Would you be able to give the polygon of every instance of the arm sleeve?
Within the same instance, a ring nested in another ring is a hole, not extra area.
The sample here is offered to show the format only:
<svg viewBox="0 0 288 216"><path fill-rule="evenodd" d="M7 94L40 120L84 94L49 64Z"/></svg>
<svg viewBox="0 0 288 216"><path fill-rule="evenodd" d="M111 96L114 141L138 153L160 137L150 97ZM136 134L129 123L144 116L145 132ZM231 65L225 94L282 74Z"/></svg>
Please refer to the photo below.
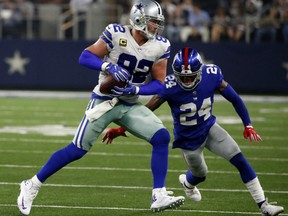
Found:
<svg viewBox="0 0 288 216"><path fill-rule="evenodd" d="M140 86L139 85L139 90L138 94L141 95L152 95L156 94L160 92L163 86L163 85L160 81L155 79L148 83L144 85Z"/></svg>
<svg viewBox="0 0 288 216"><path fill-rule="evenodd" d="M84 50L81 54L79 58L79 64L83 66L87 67L94 70L100 71L103 69L101 68L104 62L100 58L89 51L88 50Z"/></svg>
<svg viewBox="0 0 288 216"><path fill-rule="evenodd" d="M220 92L222 96L230 102L231 102L234 108L241 119L244 125L244 126L251 125L251 122L248 111L242 99L232 87L232 86L228 84L226 88L222 91Z"/></svg>

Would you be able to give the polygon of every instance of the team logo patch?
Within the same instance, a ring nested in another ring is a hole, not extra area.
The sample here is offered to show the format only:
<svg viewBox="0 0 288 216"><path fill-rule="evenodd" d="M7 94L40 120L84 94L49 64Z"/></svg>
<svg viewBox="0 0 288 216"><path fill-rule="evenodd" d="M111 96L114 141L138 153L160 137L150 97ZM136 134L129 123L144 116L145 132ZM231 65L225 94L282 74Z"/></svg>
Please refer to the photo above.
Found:
<svg viewBox="0 0 288 216"><path fill-rule="evenodd" d="M126 47L127 45L127 40L125 39L120 39L119 41L119 45L122 46Z"/></svg>

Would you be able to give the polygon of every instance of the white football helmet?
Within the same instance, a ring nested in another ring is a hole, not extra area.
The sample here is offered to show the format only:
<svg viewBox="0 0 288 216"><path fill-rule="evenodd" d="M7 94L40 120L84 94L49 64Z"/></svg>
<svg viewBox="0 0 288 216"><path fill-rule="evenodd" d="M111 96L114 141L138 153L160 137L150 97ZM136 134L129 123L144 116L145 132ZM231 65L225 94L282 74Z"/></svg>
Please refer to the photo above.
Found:
<svg viewBox="0 0 288 216"><path fill-rule="evenodd" d="M165 18L164 17L161 7L159 3L153 0L138 0L132 7L131 11L130 12L130 24L136 29L141 31L145 33L145 34L148 39L152 39L156 37L157 35L161 35L164 29Z"/></svg>
<svg viewBox="0 0 288 216"><path fill-rule="evenodd" d="M172 64L172 68L177 81L181 87L185 89L186 90L191 90L195 88L200 82L202 77L202 71L203 63L200 54L195 50L191 48L186 47L177 52L175 56Z"/></svg>

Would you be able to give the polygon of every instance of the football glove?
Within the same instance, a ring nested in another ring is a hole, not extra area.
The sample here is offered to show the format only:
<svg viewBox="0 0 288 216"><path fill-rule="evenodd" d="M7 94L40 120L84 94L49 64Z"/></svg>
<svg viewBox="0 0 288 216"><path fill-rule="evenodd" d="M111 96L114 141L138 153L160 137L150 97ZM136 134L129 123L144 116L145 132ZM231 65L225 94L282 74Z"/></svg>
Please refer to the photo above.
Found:
<svg viewBox="0 0 288 216"><path fill-rule="evenodd" d="M245 139L249 139L251 141L249 142L256 141L254 142L262 141L262 139L259 134L255 131L252 125L247 125L244 130L243 135Z"/></svg>
<svg viewBox="0 0 288 216"><path fill-rule="evenodd" d="M125 133L125 129L124 129L121 127L117 128L111 128L107 131L102 139L102 142L105 142L107 138L107 140L106 144L111 144L113 140L114 139L118 137L118 136L122 136L127 137L127 135Z"/></svg>
<svg viewBox="0 0 288 216"><path fill-rule="evenodd" d="M117 65L115 65L110 62L107 66L106 65L105 71L109 72L117 82L128 82L131 77L131 74L125 69Z"/></svg>
<svg viewBox="0 0 288 216"><path fill-rule="evenodd" d="M137 95L139 91L139 87L131 84L132 83L128 83L126 87L127 88L122 88L115 86L113 90L112 88L111 91L114 95L120 96L131 95Z"/></svg>

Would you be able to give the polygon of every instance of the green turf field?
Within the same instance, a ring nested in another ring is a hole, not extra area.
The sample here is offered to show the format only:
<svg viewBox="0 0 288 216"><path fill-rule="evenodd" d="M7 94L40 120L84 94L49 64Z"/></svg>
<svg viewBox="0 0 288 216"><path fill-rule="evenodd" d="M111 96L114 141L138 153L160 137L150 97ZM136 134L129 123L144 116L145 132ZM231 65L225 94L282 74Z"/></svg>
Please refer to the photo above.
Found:
<svg viewBox="0 0 288 216"><path fill-rule="evenodd" d="M110 216L121 215L154 215L149 211L150 204L152 179L150 169L150 156L151 148L149 144L128 134L129 138L119 138L111 145L104 145L100 138L93 148L84 158L71 164L48 179L36 198L30 215L53 216L73 215L77 216L100 215ZM32 177L41 167L53 152L69 144L86 107L88 100L83 99L0 98L0 216L15 216L20 215L16 206L16 201L19 191L19 183L24 179ZM288 215L288 103L246 102L255 129L263 138L262 143L251 143L242 138L243 127L232 106L227 102L215 102L214 111L219 123L233 136L256 171L264 189L270 201L276 201L286 209L283 215ZM161 215L174 216L195 215L199 216L238 215L260 215L258 208L242 183L236 169L226 161L206 151L206 161L209 168L209 173L205 182L199 185L203 198L201 202L196 203L186 200L184 205L178 210L164 211ZM167 177L167 190L173 190L175 195L185 195L178 181L178 175L186 171L186 166L177 149L171 149L169 159L169 169ZM156 111L171 133L172 131L172 121L168 107L165 105Z"/></svg>

